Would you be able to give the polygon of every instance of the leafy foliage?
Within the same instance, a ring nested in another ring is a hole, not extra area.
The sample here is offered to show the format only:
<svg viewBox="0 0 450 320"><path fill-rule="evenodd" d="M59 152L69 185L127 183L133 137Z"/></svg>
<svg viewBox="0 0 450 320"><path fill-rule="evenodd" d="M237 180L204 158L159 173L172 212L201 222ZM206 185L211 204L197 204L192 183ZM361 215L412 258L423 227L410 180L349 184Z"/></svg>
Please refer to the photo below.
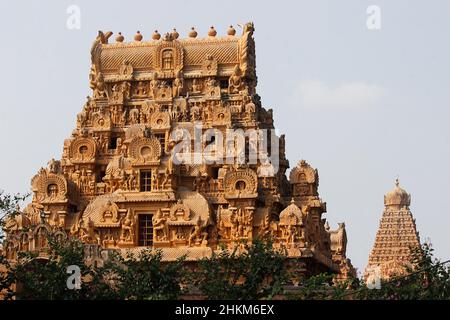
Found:
<svg viewBox="0 0 450 320"><path fill-rule="evenodd" d="M5 193L3 190L0 190L0 242L3 237L2 227L3 228L8 218L13 216L18 213L17 208L18 204L26 199L30 195L26 194L25 195L17 194L13 195Z"/></svg>
<svg viewBox="0 0 450 320"><path fill-rule="evenodd" d="M69 274L66 273L68 265L78 265L81 270L81 275L86 274L90 271L83 262L84 256L83 244L78 241L71 241L60 243L54 239L49 238L49 248L45 256L39 256L34 252L20 252L17 263L11 264L2 257L0 261L9 271L0 278L0 290L6 290L5 299L28 299L48 300L59 299L81 299L88 288L82 286L82 290L69 290L66 284Z"/></svg>
<svg viewBox="0 0 450 320"><path fill-rule="evenodd" d="M270 241L255 240L252 245L244 244L235 247L233 250L222 250L219 254L213 253L212 258L206 258L200 261L198 270L195 275L194 282L202 292L209 299L269 299L282 292L283 286L288 281L288 275L285 263L285 256L281 253L274 250Z"/></svg>
<svg viewBox="0 0 450 320"><path fill-rule="evenodd" d="M135 255L129 252L124 256L117 254L113 254L113 258L106 263L104 267L101 268L101 272L111 285L110 290L114 293L113 297L120 299L146 300L175 299L181 294L181 286L184 276L183 262L185 258L183 257L173 262L162 262L162 251L153 251L146 249Z"/></svg>
<svg viewBox="0 0 450 320"><path fill-rule="evenodd" d="M289 299L314 300L340 300L344 299L349 291L357 286L357 279L351 279L344 281L335 281L335 274L329 273L321 273L321 274L305 277L301 280L295 293L292 293L287 295Z"/></svg>
<svg viewBox="0 0 450 320"><path fill-rule="evenodd" d="M71 239L61 243L49 237L49 249L44 259L33 252L20 253L18 261L12 265L1 255L0 262L8 271L0 274L0 293L3 289L5 299L48 300L95 299L176 299L181 292L180 282L183 277L183 259L168 263L162 263L162 252L143 251L136 256L129 254L123 257L117 253L102 266L86 266L84 259L84 246L78 239ZM67 269L71 264L80 267L82 281L81 290L69 289L67 285L68 274Z"/></svg>
<svg viewBox="0 0 450 320"><path fill-rule="evenodd" d="M271 299L280 294L291 299L383 299L394 300L417 299L450 299L450 261L441 262L433 256L433 247L426 243L412 251L410 266L405 275L394 278L388 281L382 280L380 289L369 289L361 279L350 279L344 282L335 280L335 274L322 274L302 278L294 293L285 293L286 286L292 279L296 279L295 261L289 265L283 252L275 250L270 239L258 239L251 243L240 243L233 250L223 249L213 253L211 257L202 259L196 264L189 264L184 257L172 262L164 262L161 251L146 249L137 254L112 252L110 258L103 265L87 265L84 256L84 246L78 239L69 239L59 243L55 238L48 237L49 247L44 255L33 252L21 252L16 262L12 263L0 254L0 296L6 299L42 299L46 300L61 299L135 299L139 300L154 299L176 299L186 292L185 288L198 289L207 299ZM8 218L18 213L16 207L27 195L8 195L0 190L0 229ZM76 264L80 269L82 280L81 290L70 290L67 285L68 276L67 267Z"/></svg>
<svg viewBox="0 0 450 320"><path fill-rule="evenodd" d="M387 281L381 281L381 285L380 289L370 289L363 285L359 291L355 294L355 298L360 299L377 299L400 300L425 300L450 299L450 264L444 263L433 257L433 249L430 243L425 243L419 248L412 249L411 267L407 267L407 275L397 277Z"/></svg>

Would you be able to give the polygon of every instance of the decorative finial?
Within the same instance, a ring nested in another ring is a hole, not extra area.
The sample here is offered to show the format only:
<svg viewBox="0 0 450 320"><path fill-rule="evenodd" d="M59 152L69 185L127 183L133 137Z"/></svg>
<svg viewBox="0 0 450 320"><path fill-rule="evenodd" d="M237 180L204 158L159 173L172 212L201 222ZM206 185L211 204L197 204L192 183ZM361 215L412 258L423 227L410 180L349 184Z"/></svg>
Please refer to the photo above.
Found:
<svg viewBox="0 0 450 320"><path fill-rule="evenodd" d="M152 39L154 40L158 40L162 37L161 36L158 31L159 30L155 30L152 35Z"/></svg>
<svg viewBox="0 0 450 320"><path fill-rule="evenodd" d="M396 187L399 187L399 179L397 176L395 183Z"/></svg>
<svg viewBox="0 0 450 320"><path fill-rule="evenodd" d="M176 28L173 28L173 30L171 34L173 39L177 39L179 37L179 33L177 32Z"/></svg>
<svg viewBox="0 0 450 320"><path fill-rule="evenodd" d="M137 32L134 37L134 40L137 41L141 41L143 37L141 33L139 32L141 31L137 31Z"/></svg>
<svg viewBox="0 0 450 320"><path fill-rule="evenodd" d="M215 37L217 35L217 31L215 30L214 26L211 26L208 32L208 35L211 37Z"/></svg>
<svg viewBox="0 0 450 320"><path fill-rule="evenodd" d="M197 32L193 26L191 29L191 30L188 35L189 35L190 38L196 38L198 33Z"/></svg>
<svg viewBox="0 0 450 320"><path fill-rule="evenodd" d="M295 204L295 201L293 196L291 199L291 203L290 201L291 204Z"/></svg>
<svg viewBox="0 0 450 320"><path fill-rule="evenodd" d="M232 25L230 25L227 31L227 34L230 36L234 36L236 34L236 30L234 29Z"/></svg>
<svg viewBox="0 0 450 320"><path fill-rule="evenodd" d="M124 37L121 32L118 32L118 34L115 39L117 43L118 42L122 42L124 41Z"/></svg>

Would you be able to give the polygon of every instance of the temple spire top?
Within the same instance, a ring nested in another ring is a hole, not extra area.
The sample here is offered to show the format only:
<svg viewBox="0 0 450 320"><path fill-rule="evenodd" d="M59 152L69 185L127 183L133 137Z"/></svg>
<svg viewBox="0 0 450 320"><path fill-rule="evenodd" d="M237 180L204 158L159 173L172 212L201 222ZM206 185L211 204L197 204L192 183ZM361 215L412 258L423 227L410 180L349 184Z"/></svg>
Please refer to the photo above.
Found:
<svg viewBox="0 0 450 320"><path fill-rule="evenodd" d="M377 273L383 278L388 278L405 273L410 265L411 255L411 248L415 248L420 247L420 241L413 216L409 208L411 198L409 194L399 186L399 178L397 177L395 181L396 187L385 195L385 209L381 219L373 248L369 258L369 262L365 274L365 280L370 281L370 277Z"/></svg>

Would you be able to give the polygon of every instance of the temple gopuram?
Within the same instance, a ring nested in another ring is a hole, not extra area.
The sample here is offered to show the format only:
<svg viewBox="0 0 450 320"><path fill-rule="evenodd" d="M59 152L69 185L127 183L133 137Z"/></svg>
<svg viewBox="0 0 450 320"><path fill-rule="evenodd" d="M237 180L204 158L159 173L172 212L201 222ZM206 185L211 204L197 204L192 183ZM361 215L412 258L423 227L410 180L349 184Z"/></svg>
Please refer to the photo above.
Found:
<svg viewBox="0 0 450 320"><path fill-rule="evenodd" d="M384 203L385 207L376 236L375 241L364 276L367 281L373 281L375 276L384 279L388 279L397 276L403 275L407 273L407 267L414 267L410 264L412 251L416 248L420 248L420 244L419 235L416 229L415 220L409 208L411 200L411 196L400 186L397 178L395 188L389 192L384 197Z"/></svg>
<svg viewBox="0 0 450 320"><path fill-rule="evenodd" d="M4 254L13 261L20 251L45 252L49 233L61 240L76 237L86 244L91 258L96 258L96 252L104 250L138 251L148 247L162 250L164 261L172 261L185 254L189 262L210 256L212 252L260 237L271 235L276 248L285 248L289 259L300 265L308 275L327 271L336 273L339 279L356 274L346 254L347 237L344 222L335 230L331 230L325 218L326 206L318 194L319 172L302 159L286 176L289 163L285 156L285 137L275 135L272 109L264 108L256 91L257 82L255 56L254 27L251 22L242 26L242 33L239 37L231 26L225 36L219 36L212 26L205 38L197 37L197 32L193 27L186 39L181 39L176 30L161 36L156 30L147 41L139 31L129 43L120 32L110 44L111 32L100 32L91 47L90 87L92 91L76 120L76 127L69 138L64 141L61 160L49 160L48 168L41 168L31 180L33 200L16 217L7 222ZM244 132L242 141L235 137L223 149L220 143L229 132ZM206 153L215 161L206 161Z"/></svg>

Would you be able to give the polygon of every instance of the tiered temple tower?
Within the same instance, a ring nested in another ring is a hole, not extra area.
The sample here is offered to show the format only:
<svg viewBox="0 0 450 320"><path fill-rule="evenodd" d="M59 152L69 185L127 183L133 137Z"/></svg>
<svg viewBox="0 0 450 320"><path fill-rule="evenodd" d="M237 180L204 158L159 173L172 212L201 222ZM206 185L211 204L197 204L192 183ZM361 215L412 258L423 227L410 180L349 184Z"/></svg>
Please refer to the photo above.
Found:
<svg viewBox="0 0 450 320"><path fill-rule="evenodd" d="M285 157L285 136L275 136L272 111L264 108L256 91L255 47L253 23L246 23L240 37L232 26L225 36L219 36L212 26L206 38L199 38L193 27L187 39L180 39L177 30L162 36L156 30L149 41L145 41L139 31L130 43L119 33L114 44L109 42L112 32L99 33L91 48L91 68L89 76L92 92L77 118L76 127L71 136L65 140L61 160L51 160L46 169L42 168L32 180L33 200L7 227L6 255L13 260L20 250L46 251L46 234L54 234L62 240L70 236L79 238L86 244L104 249L137 251L147 247L163 249L163 259L169 261L187 253L187 260L195 260L209 255L221 245L232 247L239 241L249 241L259 236L272 235L276 247L286 247L290 258L296 258L308 274L331 270L343 277L355 273L346 254L347 241L344 224L336 231L330 231L325 219L326 205L318 196L318 171L302 161L292 169L289 181L285 173L290 164ZM230 130L234 133L231 146L221 144ZM205 154L213 157L215 161L206 161Z"/></svg>
<svg viewBox="0 0 450 320"><path fill-rule="evenodd" d="M384 279L388 279L393 276L405 274L405 267L409 266L411 255L411 249L420 247L419 235L416 229L415 221L409 208L411 200L411 196L405 190L400 187L397 178L395 188L384 196L384 201L385 207L376 236L375 241L364 276L367 280L370 274L377 274Z"/></svg>

